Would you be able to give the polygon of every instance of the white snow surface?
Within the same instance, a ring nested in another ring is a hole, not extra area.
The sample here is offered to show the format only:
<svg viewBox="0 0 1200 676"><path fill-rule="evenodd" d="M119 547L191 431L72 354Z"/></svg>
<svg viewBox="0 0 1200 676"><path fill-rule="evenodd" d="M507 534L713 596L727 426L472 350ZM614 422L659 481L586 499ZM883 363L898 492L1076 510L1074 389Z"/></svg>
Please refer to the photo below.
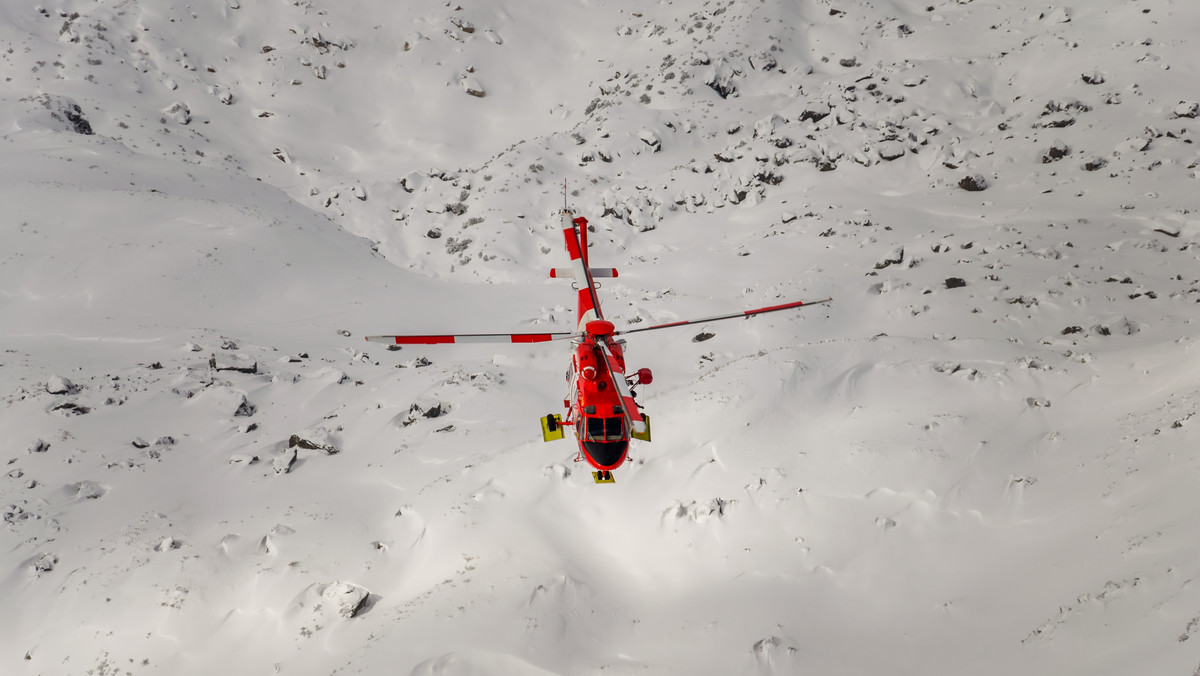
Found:
<svg viewBox="0 0 1200 676"><path fill-rule="evenodd" d="M0 204L0 508L0 674L413 674L417 675L814 674L1194 674L1200 666L1200 427L1198 108L1200 4L1183 0L1040 3L631 0L400 2L357 0L66 0L41 4L0 0ZM542 443L536 418L561 409L565 344L383 348L361 341L368 334L571 330L574 294L547 271L566 264L557 218L566 181L568 204L592 222L592 263L621 270L599 293L617 327L708 316L799 299L835 299L797 312L629 336L630 366L655 369L640 398L653 417L655 441L635 444L612 485L595 485L570 442Z"/></svg>

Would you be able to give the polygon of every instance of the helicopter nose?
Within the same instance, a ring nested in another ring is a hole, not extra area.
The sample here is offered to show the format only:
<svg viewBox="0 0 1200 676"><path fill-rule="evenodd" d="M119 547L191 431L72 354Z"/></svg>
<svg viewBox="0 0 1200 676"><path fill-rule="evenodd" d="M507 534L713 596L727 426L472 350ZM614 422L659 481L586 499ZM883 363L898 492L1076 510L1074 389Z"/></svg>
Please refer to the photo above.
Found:
<svg viewBox="0 0 1200 676"><path fill-rule="evenodd" d="M582 369L582 375L584 379L589 380L594 380L597 372L595 367L587 366Z"/></svg>

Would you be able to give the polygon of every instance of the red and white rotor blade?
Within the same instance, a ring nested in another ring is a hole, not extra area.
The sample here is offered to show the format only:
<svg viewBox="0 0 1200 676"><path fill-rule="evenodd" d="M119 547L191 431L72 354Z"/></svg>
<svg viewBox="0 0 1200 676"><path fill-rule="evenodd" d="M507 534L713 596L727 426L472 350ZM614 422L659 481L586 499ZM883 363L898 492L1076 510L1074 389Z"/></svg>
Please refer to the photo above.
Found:
<svg viewBox="0 0 1200 676"><path fill-rule="evenodd" d="M761 314L804 307L831 302L831 298L814 301L799 301L749 310L706 318L680 321L646 327L617 331L612 335L622 335L646 331L682 326L696 324L706 323L728 319L745 318Z"/></svg>
<svg viewBox="0 0 1200 676"><path fill-rule="evenodd" d="M483 343L534 343L568 339L577 335L573 333L501 333L497 334L455 334L433 335L392 335L370 336L366 337L366 341L380 343L402 345L427 344L460 344Z"/></svg>
<svg viewBox="0 0 1200 676"><path fill-rule="evenodd" d="M646 429L644 420L623 373L620 369L606 341L599 343L604 359L604 364L610 378L616 387L622 401L622 410L628 429L639 434L644 434Z"/></svg>

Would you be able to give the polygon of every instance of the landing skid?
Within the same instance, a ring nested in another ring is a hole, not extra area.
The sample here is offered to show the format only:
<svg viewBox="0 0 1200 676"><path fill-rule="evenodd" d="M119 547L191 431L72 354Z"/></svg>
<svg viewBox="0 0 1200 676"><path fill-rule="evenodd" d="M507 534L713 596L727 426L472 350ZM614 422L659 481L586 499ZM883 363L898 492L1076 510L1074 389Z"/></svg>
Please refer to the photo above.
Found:
<svg viewBox="0 0 1200 676"><path fill-rule="evenodd" d="M595 483L600 484L608 484L615 483L615 480L611 471L594 471L592 474Z"/></svg>

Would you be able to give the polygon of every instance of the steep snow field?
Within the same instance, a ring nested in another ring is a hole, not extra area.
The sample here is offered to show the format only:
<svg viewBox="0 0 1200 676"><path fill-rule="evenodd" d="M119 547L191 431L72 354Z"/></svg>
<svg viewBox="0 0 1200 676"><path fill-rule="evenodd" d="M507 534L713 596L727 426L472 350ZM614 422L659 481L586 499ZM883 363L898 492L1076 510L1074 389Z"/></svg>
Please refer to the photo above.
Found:
<svg viewBox="0 0 1200 676"><path fill-rule="evenodd" d="M371 2L364 0L72 0L40 5L0 0L0 204L0 508L0 673L7 674L1001 674L1192 674L1200 669L1200 464L1194 432L1200 406L1197 64L1200 4L1178 0L1079 3L755 1ZM566 261L557 222L565 180L569 205L591 221L592 262L621 270L599 293L617 327L705 316L792 300L834 297L831 305L708 326L629 336L630 366L655 369L641 399L654 419L654 443L635 445L612 485L594 485L570 442L542 443L537 418L560 408L567 353L563 344L382 349L363 335L412 332L567 330L574 324L571 289L546 273Z"/></svg>

